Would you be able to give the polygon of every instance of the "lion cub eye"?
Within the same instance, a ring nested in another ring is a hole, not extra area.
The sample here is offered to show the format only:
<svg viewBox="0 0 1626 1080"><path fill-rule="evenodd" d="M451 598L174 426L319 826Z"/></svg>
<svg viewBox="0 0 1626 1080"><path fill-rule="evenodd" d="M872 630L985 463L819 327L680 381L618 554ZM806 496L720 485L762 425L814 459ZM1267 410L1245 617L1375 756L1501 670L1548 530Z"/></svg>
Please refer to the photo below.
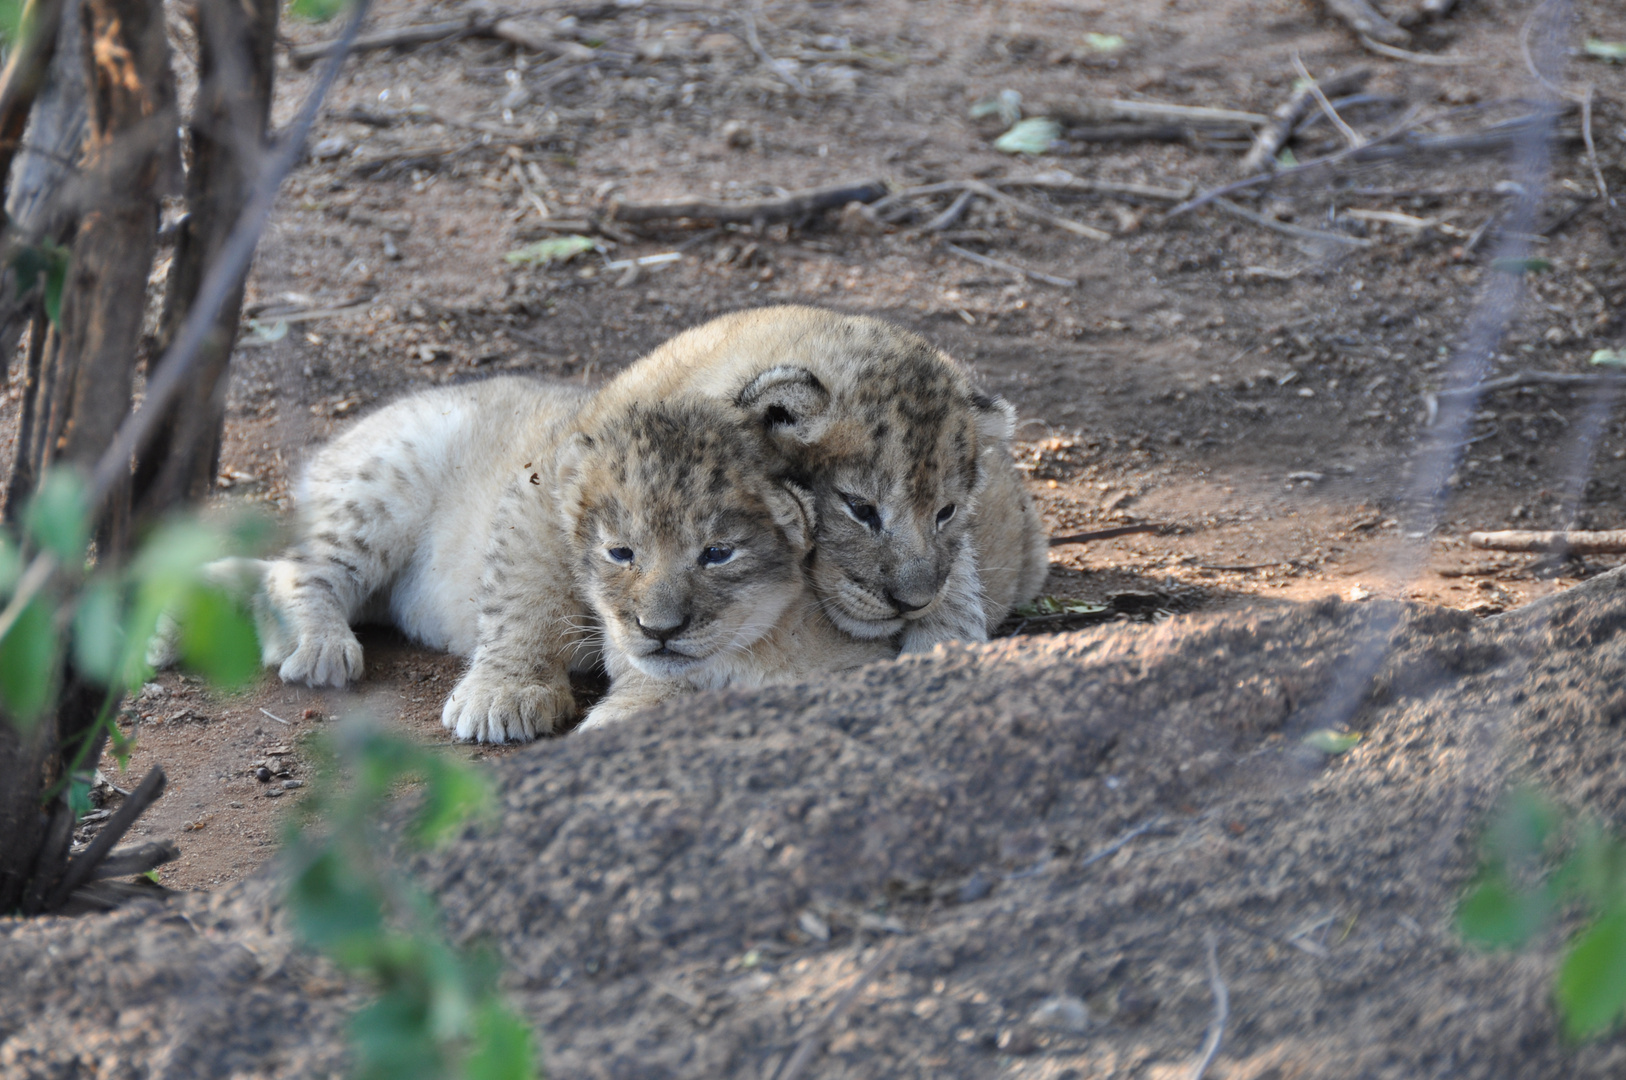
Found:
<svg viewBox="0 0 1626 1080"><path fill-rule="evenodd" d="M611 561L626 566L634 561L635 554L632 548L619 546L606 549L606 554Z"/></svg>
<svg viewBox="0 0 1626 1080"><path fill-rule="evenodd" d="M853 495L845 493L839 493L845 505L847 512L856 520L874 530L879 531L882 527L882 521L877 507L872 503Z"/></svg>
<svg viewBox="0 0 1626 1080"><path fill-rule="evenodd" d="M948 523L955 515L957 509L955 504L948 504L939 511L936 516L936 524L940 528Z"/></svg>
<svg viewBox="0 0 1626 1080"><path fill-rule="evenodd" d="M701 552L698 561L702 567L723 564L732 560L737 552L731 547L716 545L708 547Z"/></svg>

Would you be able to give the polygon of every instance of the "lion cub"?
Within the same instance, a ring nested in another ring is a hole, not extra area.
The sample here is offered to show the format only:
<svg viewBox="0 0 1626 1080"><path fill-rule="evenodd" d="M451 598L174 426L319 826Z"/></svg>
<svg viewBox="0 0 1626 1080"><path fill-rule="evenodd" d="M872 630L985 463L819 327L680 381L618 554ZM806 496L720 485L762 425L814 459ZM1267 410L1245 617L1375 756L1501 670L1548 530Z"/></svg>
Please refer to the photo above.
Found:
<svg viewBox="0 0 1626 1080"><path fill-rule="evenodd" d="M890 646L850 641L827 622L807 590L803 567L814 532L806 494L769 476L759 438L727 407L701 398L584 411L590 395L576 388L504 378L413 395L370 415L322 450L311 463L300 489L300 540L286 555L263 566L264 595L256 600L265 661L287 681L342 686L362 674L362 650L350 626L370 618L391 622L418 643L470 657L470 666L444 705L442 723L464 739L498 742L550 733L576 714L567 673L605 663L612 687L584 723L600 724L687 688L764 683L888 658Z"/></svg>
<svg viewBox="0 0 1626 1080"><path fill-rule="evenodd" d="M781 467L815 493L818 535L810 577L832 620L847 634L864 639L897 637L904 652L924 650L945 639L984 640L1013 607L1036 596L1049 569L1044 528L1009 454L1015 412L1004 402L978 392L965 368L917 335L876 319L786 305L720 317L668 341L611 380L599 394L609 404L695 392L730 403L766 434L781 456Z"/></svg>

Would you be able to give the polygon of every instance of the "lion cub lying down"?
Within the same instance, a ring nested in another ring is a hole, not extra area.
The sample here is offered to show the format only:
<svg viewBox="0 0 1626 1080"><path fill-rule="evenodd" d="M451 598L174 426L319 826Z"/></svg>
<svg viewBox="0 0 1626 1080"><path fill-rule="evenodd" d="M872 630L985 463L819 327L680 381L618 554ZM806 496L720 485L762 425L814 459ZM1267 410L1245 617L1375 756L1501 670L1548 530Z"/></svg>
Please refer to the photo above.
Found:
<svg viewBox="0 0 1626 1080"><path fill-rule="evenodd" d="M460 738L496 742L550 733L576 714L567 674L604 661L613 681L609 695L589 712L583 726L600 724L685 689L760 684L892 657L891 642L851 640L828 623L803 576L814 530L807 494L769 476L759 439L726 404L695 397L654 404L636 402L581 415L590 395L578 389L511 377L411 395L362 420L317 454L300 491L300 542L281 558L262 564L264 592L256 601L265 661L287 681L342 686L362 674L362 650L350 626L369 619L389 621L420 644L470 657L470 666L444 706L442 723Z"/></svg>

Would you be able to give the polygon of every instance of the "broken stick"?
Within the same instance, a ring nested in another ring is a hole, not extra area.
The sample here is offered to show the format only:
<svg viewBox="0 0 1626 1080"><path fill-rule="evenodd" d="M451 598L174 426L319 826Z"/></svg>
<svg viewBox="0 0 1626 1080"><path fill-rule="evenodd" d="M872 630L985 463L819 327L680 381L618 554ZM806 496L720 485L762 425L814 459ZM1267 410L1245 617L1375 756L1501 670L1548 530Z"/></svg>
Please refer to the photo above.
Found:
<svg viewBox="0 0 1626 1080"><path fill-rule="evenodd" d="M1275 112L1272 121L1258 132L1253 145L1241 161L1239 171L1245 175L1274 165L1276 156L1289 140L1293 132L1310 110L1318 104L1312 84L1301 84ZM1319 81L1319 88L1328 98L1349 93L1362 88L1372 75L1370 69L1362 67L1342 72Z"/></svg>
<svg viewBox="0 0 1626 1080"><path fill-rule="evenodd" d="M1325 0L1325 5L1330 13L1342 21L1359 36L1369 37L1385 44L1396 45L1409 41L1410 34L1384 16L1365 0Z"/></svg>
<svg viewBox="0 0 1626 1080"><path fill-rule="evenodd" d="M1563 553L1581 555L1619 554L1626 553L1626 530L1588 531L1544 531L1504 530L1500 531L1469 533L1468 543L1475 548L1500 551L1539 553Z"/></svg>
<svg viewBox="0 0 1626 1080"><path fill-rule="evenodd" d="M383 30L357 37L350 51L356 53L417 46L466 37L487 37L507 41L521 48L551 56L575 59L589 59L595 55L593 50L579 43L558 41L511 18L463 20L411 25ZM292 48L289 53L290 62L297 68L303 68L333 52L337 45L337 41L325 41Z"/></svg>
<svg viewBox="0 0 1626 1080"><path fill-rule="evenodd" d="M886 195L888 188L884 181L873 180L794 192L782 198L733 202L714 202L697 199L674 200L650 203L614 202L607 207L609 219L624 224L651 222L673 222L684 219L722 224L748 224L792 220L828 210L841 208L851 202L872 203Z"/></svg>
<svg viewBox="0 0 1626 1080"><path fill-rule="evenodd" d="M1081 544L1133 534L1165 531L1169 526L1155 523L1138 524L1115 527L1051 538L1047 541L1050 547L1066 545Z"/></svg>

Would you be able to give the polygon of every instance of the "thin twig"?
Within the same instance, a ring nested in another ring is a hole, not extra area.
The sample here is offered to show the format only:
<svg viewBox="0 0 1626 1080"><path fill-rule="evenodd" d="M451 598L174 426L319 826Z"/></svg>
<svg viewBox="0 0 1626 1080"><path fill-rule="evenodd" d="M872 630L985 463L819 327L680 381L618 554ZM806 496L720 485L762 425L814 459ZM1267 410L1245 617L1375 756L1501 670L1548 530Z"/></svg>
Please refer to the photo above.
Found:
<svg viewBox="0 0 1626 1080"><path fill-rule="evenodd" d="M1451 57L1415 52L1399 48L1374 39L1366 35L1360 35L1360 42L1364 48L1374 53L1388 58L1422 66L1456 67L1480 63L1479 57Z"/></svg>
<svg viewBox="0 0 1626 1080"><path fill-rule="evenodd" d="M1287 169L1265 172L1233 182L1197 195L1172 209L1165 216L1165 220L1172 219L1204 205L1213 200L1277 180L1284 179L1315 169L1366 156L1382 145L1403 138L1417 122L1418 110L1412 109L1388 131L1358 148L1350 147Z"/></svg>
<svg viewBox="0 0 1626 1080"><path fill-rule="evenodd" d="M1296 71L1307 87L1322 112L1343 136L1347 144L1352 148L1364 145L1366 140L1342 119L1315 78L1310 74L1296 49L1292 53L1291 59Z"/></svg>
<svg viewBox="0 0 1626 1080"><path fill-rule="evenodd" d="M697 198L647 203L613 202L606 208L611 221L627 224L685 219L742 224L775 221L792 220L831 209L838 209L850 202L873 203L887 193L887 184L879 179L857 183L849 183L795 192L782 198L733 202L714 202Z"/></svg>
<svg viewBox="0 0 1626 1080"><path fill-rule="evenodd" d="M290 721L284 719L272 713L261 706L260 710L264 715L277 722L286 726L290 726Z"/></svg>
<svg viewBox="0 0 1626 1080"><path fill-rule="evenodd" d="M1136 838L1159 829L1162 825L1164 819L1155 816L1125 832L1105 846L1080 861L1078 869L1083 869L1112 856Z"/></svg>
<svg viewBox="0 0 1626 1080"><path fill-rule="evenodd" d="M1409 40L1409 33L1388 19L1365 0L1324 0L1329 11L1352 29L1358 36L1372 38L1392 44Z"/></svg>
<svg viewBox="0 0 1626 1080"><path fill-rule="evenodd" d="M1143 523L1109 528L1050 538L1048 543L1051 547L1076 544L1084 544L1125 535L1162 531L1169 526L1156 523Z"/></svg>
<svg viewBox="0 0 1626 1080"><path fill-rule="evenodd" d="M1474 532L1469 534L1467 540L1471 547L1496 551L1548 553L1557 552L1587 555L1626 553L1626 530L1582 531L1577 530L1563 531L1500 530L1488 532Z"/></svg>
<svg viewBox="0 0 1626 1080"><path fill-rule="evenodd" d="M339 40L343 46L332 54L278 148L259 177L233 229L207 271L186 318L172 342L152 371L141 407L123 421L92 473L90 506L99 507L117 483L128 479L131 457L146 445L163 419L176 394L184 387L222 308L251 262L260 236L271 214L281 182L299 161L323 99L331 87L366 14L370 0L355 0L351 16ZM0 640L5 636L56 569L56 558L44 550L34 557L4 610L0 612Z"/></svg>
<svg viewBox="0 0 1626 1080"><path fill-rule="evenodd" d="M167 782L163 769L155 765L137 787L108 820L83 853L69 862L58 882L48 895L45 906L46 910L57 909L82 884L90 879L91 874L145 810L162 794Z"/></svg>
<svg viewBox="0 0 1626 1080"><path fill-rule="evenodd" d="M1310 87L1316 86L1325 94L1340 94L1361 88L1369 79L1372 71L1366 68L1356 68L1330 76L1319 84L1313 83L1299 85L1284 104L1275 111L1272 121L1258 132L1253 145L1238 165L1238 172L1248 175L1273 165L1277 154L1288 141L1315 101Z"/></svg>
<svg viewBox="0 0 1626 1080"><path fill-rule="evenodd" d="M798 94L805 96L808 92L807 86L792 72L768 52L759 37L754 16L748 6L743 6L735 12L745 29L746 42L766 67Z"/></svg>
<svg viewBox="0 0 1626 1080"><path fill-rule="evenodd" d="M573 60L591 59L596 55L592 49L575 42L561 42L528 30L511 18L499 17L480 20L462 20L410 25L381 30L357 37L349 49L356 54L393 48L407 48L474 37L497 38L533 52ZM333 53L343 39L336 39L291 48L288 59L295 67L302 68Z"/></svg>
<svg viewBox="0 0 1626 1080"><path fill-rule="evenodd" d="M1215 206L1233 215L1265 228L1298 238L1320 242L1328 242L1359 248L1372 247L1373 241L1344 234L1308 228L1277 220L1247 209L1225 198L1212 199Z"/></svg>
<svg viewBox="0 0 1626 1080"><path fill-rule="evenodd" d="M856 978L829 1009L799 1041L794 1051L775 1075L775 1080L797 1080L807 1068L822 1045L824 1032L844 1015L853 1004L861 991L893 956L896 947L889 945L881 949L880 954Z"/></svg>
<svg viewBox="0 0 1626 1080"><path fill-rule="evenodd" d="M1229 997L1227 988L1221 976L1217 961L1217 942L1212 930L1204 934L1209 981L1215 1004L1213 1019L1210 1024L1201 1055L1191 1074L1191 1080L1201 1080L1217 1054L1229 1016Z"/></svg>
<svg viewBox="0 0 1626 1080"><path fill-rule="evenodd" d="M1475 396L1528 385L1554 385L1578 387L1619 384L1625 376L1613 374L1595 374L1539 371L1523 371L1512 375L1485 381L1476 385L1445 389L1434 392L1438 400Z"/></svg>
<svg viewBox="0 0 1626 1080"><path fill-rule="evenodd" d="M921 227L921 232L940 232L951 227L960 220L975 194L968 186L960 192L947 209Z"/></svg>
<svg viewBox="0 0 1626 1080"><path fill-rule="evenodd" d="M951 243L944 243L943 247L950 252L977 264L994 269L998 269L1037 281L1063 288L1076 288L1079 283L1075 280L1051 275L968 250Z"/></svg>
<svg viewBox="0 0 1626 1080"><path fill-rule="evenodd" d="M1082 237L1102 242L1112 239L1112 235L1104 231L1043 210L998 190L980 181L966 181L966 189L1007 207L1022 216L1053 226Z"/></svg>

